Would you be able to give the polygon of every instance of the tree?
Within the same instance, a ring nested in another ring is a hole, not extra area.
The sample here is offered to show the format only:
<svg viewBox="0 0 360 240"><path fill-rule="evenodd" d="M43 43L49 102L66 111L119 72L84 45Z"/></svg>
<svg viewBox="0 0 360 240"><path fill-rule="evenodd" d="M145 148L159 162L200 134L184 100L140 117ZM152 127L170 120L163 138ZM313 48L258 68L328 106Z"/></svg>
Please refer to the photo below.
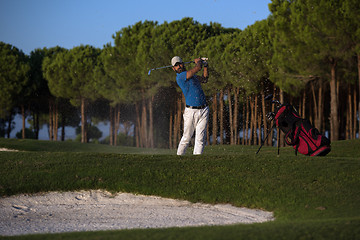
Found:
<svg viewBox="0 0 360 240"><path fill-rule="evenodd" d="M252 114L251 123L253 127L252 131L256 139L252 142L256 143L260 143L261 139L261 122L263 122L264 130L267 129L267 125L265 113L265 101L264 103L265 94L268 94L272 92L271 85L269 79L270 65L270 61L273 54L273 48L269 36L269 20L262 20L246 28L240 35L240 39L238 39L239 49L238 55L234 56L233 72L238 72L238 76L235 75L233 81L234 85L241 88L250 98L250 104L254 105L251 110ZM237 122L235 117L234 119L235 127ZM248 124L245 120L246 126ZM249 105L244 102L247 106ZM259 97L260 93L261 99Z"/></svg>
<svg viewBox="0 0 360 240"><path fill-rule="evenodd" d="M95 100L99 95L93 84L93 79L94 70L98 62L98 57L100 53L100 50L87 45L76 47L68 51L61 52L56 55L54 59L46 58L44 61L44 73L49 83L49 88L52 94L58 97L68 98L73 105L81 107L81 116L82 138L83 143L87 142L86 129L87 122L86 109L90 100Z"/></svg>
<svg viewBox="0 0 360 240"><path fill-rule="evenodd" d="M350 59L354 54L358 62L357 63L358 85L358 114L360 115L360 2L356 0L343 0L340 10L343 14L346 33L351 40L351 50ZM358 119L359 130L358 134L360 139L360 117ZM356 132L356 123L354 123L355 127ZM356 110L354 114L356 117ZM356 98L356 95L353 96Z"/></svg>
<svg viewBox="0 0 360 240"><path fill-rule="evenodd" d="M269 77L269 61L272 55L272 47L268 37L268 21L264 20L248 27L243 31L235 35L233 40L226 48L223 54L224 59L227 63L226 67L227 71L225 74L229 81L228 88L229 113L230 135L230 144L237 144L239 140L239 94L241 90L247 97L243 99L244 103L242 118L243 116L243 139L247 139L247 142L256 144L256 141L259 137L257 129L261 130L260 128L261 116L258 110L258 93L265 94L261 89L268 88L267 84ZM248 137L248 127L250 124L250 137ZM249 115L251 111L251 118Z"/></svg>
<svg viewBox="0 0 360 240"><path fill-rule="evenodd" d="M11 45L0 42L0 107L0 118L8 118L8 129L7 134L9 138L10 134L12 123L13 108L20 105L19 99L22 99L22 94L29 81L28 73L30 68L26 55L21 51L15 47ZM25 138L25 130L23 127L23 135Z"/></svg>
<svg viewBox="0 0 360 240"><path fill-rule="evenodd" d="M115 42L115 46L113 49L113 55L108 59L115 64L112 66L105 66L105 69L108 69L107 74L112 78L116 80L116 82L126 95L128 100L135 104L135 110L137 114L136 128L137 132L137 146L146 147L150 147L147 132L148 127L146 111L142 111L142 119L140 116L140 104L142 103L144 109L146 110L145 102L146 96L145 86L142 86L142 82L141 78L145 74L141 73L141 67L136 62L138 46L143 39L140 38L141 32L153 27L154 23L146 21L145 23L139 22L133 26L130 26L119 31L113 37Z"/></svg>
<svg viewBox="0 0 360 240"><path fill-rule="evenodd" d="M81 111L82 143L87 142L87 119L86 110L89 100L95 100L99 95L96 88L94 88L93 82L93 78L94 70L98 62L98 57L100 53L100 50L88 45L82 46L73 48L70 52L72 61L69 67L71 82L71 86L75 92L69 97L74 105L78 105L80 101Z"/></svg>
<svg viewBox="0 0 360 240"><path fill-rule="evenodd" d="M57 47L49 49L45 48L41 49L36 49L30 52L30 64L31 68L30 71L30 83L31 93L29 97L30 108L32 112L32 125L35 132L35 138L38 139L40 128L40 115L48 113L49 115L50 122L54 122L53 121L52 117L56 115L49 111L49 109L56 109L56 107L52 106L55 97L51 95L48 85L47 81L44 77L42 67L44 59L48 56L51 57L55 53L64 49ZM48 130L52 133L56 132L51 129ZM48 102L50 104L44 104ZM51 123L49 126L53 126Z"/></svg>
<svg viewBox="0 0 360 240"><path fill-rule="evenodd" d="M125 97L125 93L122 92L122 80L124 79L122 75L117 75L117 71L122 67L118 65L117 59L114 57L115 53L115 49L109 44L104 47L99 57L99 64L95 67L94 80L95 87L103 98L107 100L109 104L109 119L110 123L109 136L109 141L110 145L117 145L117 132L119 127L120 121L120 104L126 101Z"/></svg>
<svg viewBox="0 0 360 240"><path fill-rule="evenodd" d="M60 65L55 64L55 60L58 54L61 54L69 51L58 46L53 48L47 49L45 48L41 50L39 49L31 53L34 61L33 66L34 75L33 77L35 82L37 86L34 94L36 99L35 103L40 100L43 107L47 109L48 113L48 119L49 139L57 141L57 135L59 123L59 104L60 106L61 116L62 134L61 139L64 140L65 136L64 128L66 123L64 121L70 117L65 113L72 110L72 108L66 108L64 107L66 100L56 96L51 93L49 87L53 82L62 77L60 69ZM38 94L42 94L40 98L37 98ZM43 101L48 102L46 107ZM42 81L45 80L46 84Z"/></svg>

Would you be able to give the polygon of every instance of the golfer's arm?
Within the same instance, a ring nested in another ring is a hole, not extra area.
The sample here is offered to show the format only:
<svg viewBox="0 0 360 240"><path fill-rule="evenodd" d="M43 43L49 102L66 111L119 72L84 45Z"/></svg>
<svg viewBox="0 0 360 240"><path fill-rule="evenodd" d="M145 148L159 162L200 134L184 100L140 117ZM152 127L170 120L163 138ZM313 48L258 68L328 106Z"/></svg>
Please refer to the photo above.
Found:
<svg viewBox="0 0 360 240"><path fill-rule="evenodd" d="M208 81L209 74L208 71L208 67L204 67L203 74L202 84L203 83L207 83Z"/></svg>
<svg viewBox="0 0 360 240"><path fill-rule="evenodd" d="M204 67L204 70L202 76L198 76L199 81L202 83L207 83L208 81L209 74L208 73L208 68L206 67Z"/></svg>
<svg viewBox="0 0 360 240"><path fill-rule="evenodd" d="M186 79L189 79L193 77L197 72L201 70L201 64L197 64L195 67L190 70L188 70L186 75Z"/></svg>

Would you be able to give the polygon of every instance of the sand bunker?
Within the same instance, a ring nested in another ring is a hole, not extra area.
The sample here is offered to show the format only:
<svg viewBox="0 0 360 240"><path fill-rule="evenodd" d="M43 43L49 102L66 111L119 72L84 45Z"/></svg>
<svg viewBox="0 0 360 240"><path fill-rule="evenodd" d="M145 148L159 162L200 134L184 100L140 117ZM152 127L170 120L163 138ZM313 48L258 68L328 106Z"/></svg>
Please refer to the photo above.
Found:
<svg viewBox="0 0 360 240"><path fill-rule="evenodd" d="M18 150L11 149L5 148L0 148L0 151L7 151L14 152L18 152Z"/></svg>
<svg viewBox="0 0 360 240"><path fill-rule="evenodd" d="M22 195L0 198L0 235L5 236L41 233L50 233L105 230L144 228L158 228L231 224L244 223L257 223L274 220L273 213L264 211L244 208L239 208L229 205L214 205L194 203L183 201L152 196L137 195L125 193L113 195L107 192L99 190L91 191L69 192L54 192L31 195Z"/></svg>

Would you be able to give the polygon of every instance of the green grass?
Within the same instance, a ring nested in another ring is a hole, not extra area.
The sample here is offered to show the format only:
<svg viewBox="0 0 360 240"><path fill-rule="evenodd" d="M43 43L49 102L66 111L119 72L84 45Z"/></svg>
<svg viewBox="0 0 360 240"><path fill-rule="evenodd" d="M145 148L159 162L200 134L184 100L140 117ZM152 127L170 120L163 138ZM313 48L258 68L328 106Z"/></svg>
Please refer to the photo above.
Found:
<svg viewBox="0 0 360 240"><path fill-rule="evenodd" d="M163 149L149 149L129 147L123 146L115 147L107 145L101 144L83 144L79 142L67 141L53 141L33 140L25 139L27 140L15 139L10 139L0 138L0 147L1 147L23 151L48 152L85 152L108 153L136 154L172 154L177 152L175 150Z"/></svg>
<svg viewBox="0 0 360 240"><path fill-rule="evenodd" d="M207 203L229 203L236 206L265 209L274 212L276 220L268 223L247 225L240 224L231 226L114 231L19 236L11 238L26 239L190 239L360 239L360 140L332 142L332 152L325 157L309 157L301 155L295 156L292 148L282 148L278 157L276 148L266 146L255 156L258 146L214 146L206 147L204 156L192 156L190 150L188 155L182 157L176 156L174 150L156 150L116 147L93 144L83 144L71 142L57 142L5 139L0 139L0 147L22 150L21 152L0 152L0 196L6 196L21 193L32 193L50 191L67 191L85 189L105 189L112 192L128 192L146 194Z"/></svg>

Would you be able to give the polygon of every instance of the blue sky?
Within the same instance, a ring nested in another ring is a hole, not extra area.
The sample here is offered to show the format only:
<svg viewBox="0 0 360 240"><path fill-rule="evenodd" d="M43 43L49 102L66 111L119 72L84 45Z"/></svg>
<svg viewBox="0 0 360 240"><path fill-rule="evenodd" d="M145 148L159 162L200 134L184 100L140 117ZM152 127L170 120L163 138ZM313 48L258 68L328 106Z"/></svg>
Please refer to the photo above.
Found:
<svg viewBox="0 0 360 240"><path fill-rule="evenodd" d="M100 48L106 43L113 42L112 35L124 27L146 20L156 21L160 24L165 21L169 22L187 17L191 17L198 22L208 24L212 22L220 23L223 27L227 27L243 29L259 20L266 19L269 15L268 5L272 0L184 0L180 1L158 0L54 0L0 0L0 41L10 44L20 49L27 54L37 48L60 46L70 49L76 46L88 44Z"/></svg>

